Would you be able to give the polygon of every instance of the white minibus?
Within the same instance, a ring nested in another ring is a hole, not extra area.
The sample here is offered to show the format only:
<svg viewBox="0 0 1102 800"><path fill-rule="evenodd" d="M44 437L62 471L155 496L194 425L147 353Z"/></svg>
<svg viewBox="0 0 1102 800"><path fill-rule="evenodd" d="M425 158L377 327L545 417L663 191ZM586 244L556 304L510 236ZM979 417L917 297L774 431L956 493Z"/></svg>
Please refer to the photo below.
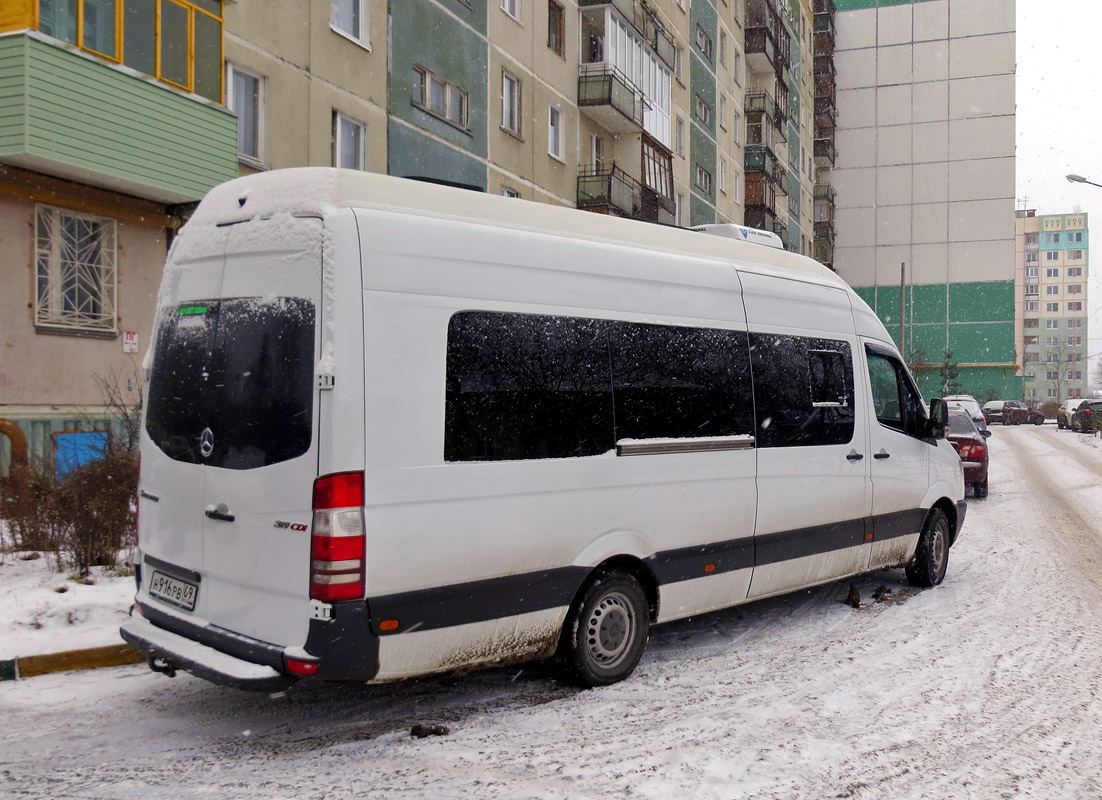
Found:
<svg viewBox="0 0 1102 800"><path fill-rule="evenodd" d="M642 657L650 626L875 570L901 567L918 586L939 584L966 510L961 462L944 437L945 403L925 404L887 331L867 305L829 268L730 229L685 230L356 171L308 168L257 173L212 189L174 242L166 264L146 371L148 391L142 426L137 611L120 632L160 672L183 670L220 684L275 691L297 680L380 681L554 656L567 678L587 687L627 678Z"/></svg>

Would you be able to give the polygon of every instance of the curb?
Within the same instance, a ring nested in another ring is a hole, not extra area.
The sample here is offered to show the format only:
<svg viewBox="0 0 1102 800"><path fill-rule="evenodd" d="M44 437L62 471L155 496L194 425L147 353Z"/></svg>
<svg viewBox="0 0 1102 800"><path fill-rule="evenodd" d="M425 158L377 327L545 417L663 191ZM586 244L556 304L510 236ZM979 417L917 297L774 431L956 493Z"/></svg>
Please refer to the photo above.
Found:
<svg viewBox="0 0 1102 800"><path fill-rule="evenodd" d="M128 644L105 646L36 656L19 657L5 660L0 659L0 681L16 680L56 672L115 666L138 663L143 660L142 655Z"/></svg>

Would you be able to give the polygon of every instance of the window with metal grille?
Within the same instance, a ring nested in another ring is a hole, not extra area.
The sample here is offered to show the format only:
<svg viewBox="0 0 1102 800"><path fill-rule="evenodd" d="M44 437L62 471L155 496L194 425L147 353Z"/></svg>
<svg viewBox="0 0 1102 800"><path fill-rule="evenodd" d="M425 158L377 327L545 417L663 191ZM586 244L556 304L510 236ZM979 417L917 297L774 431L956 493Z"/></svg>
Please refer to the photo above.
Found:
<svg viewBox="0 0 1102 800"><path fill-rule="evenodd" d="M36 208L36 292L35 325L44 330L115 333L117 329L116 308L116 220L38 204Z"/></svg>

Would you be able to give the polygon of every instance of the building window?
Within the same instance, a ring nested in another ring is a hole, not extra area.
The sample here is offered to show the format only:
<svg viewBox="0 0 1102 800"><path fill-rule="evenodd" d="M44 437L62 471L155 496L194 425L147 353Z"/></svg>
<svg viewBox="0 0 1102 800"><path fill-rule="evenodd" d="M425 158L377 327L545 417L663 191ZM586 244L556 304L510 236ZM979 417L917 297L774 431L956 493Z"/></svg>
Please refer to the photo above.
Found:
<svg viewBox="0 0 1102 800"><path fill-rule="evenodd" d="M512 188L504 185L501 189L501 195L505 197L512 198L520 198L520 195L518 191Z"/></svg>
<svg viewBox="0 0 1102 800"><path fill-rule="evenodd" d="M1069 312L1074 311L1082 311L1082 301L1075 301L1073 302L1068 302L1067 309Z"/></svg>
<svg viewBox="0 0 1102 800"><path fill-rule="evenodd" d="M1060 291L1060 287L1055 285L1046 286L1046 295L1058 295Z"/></svg>
<svg viewBox="0 0 1102 800"><path fill-rule="evenodd" d="M518 22L521 20L521 4L522 0L501 0L501 7L504 12Z"/></svg>
<svg viewBox="0 0 1102 800"><path fill-rule="evenodd" d="M1046 303L1046 313L1055 313L1059 311L1059 303L1055 302ZM1033 303L1034 307L1037 303ZM1026 310L1031 310L1027 308Z"/></svg>
<svg viewBox="0 0 1102 800"><path fill-rule="evenodd" d="M602 138L598 135L592 133L591 138L591 159L594 170L598 172L602 171L604 167L604 143Z"/></svg>
<svg viewBox="0 0 1102 800"><path fill-rule="evenodd" d="M1074 235L1074 243L1081 243L1083 235L1081 231L1080 231L1073 234L1069 232L1068 241L1071 242ZM1059 239L1057 234L1057 236L1057 242Z"/></svg>
<svg viewBox="0 0 1102 800"><path fill-rule="evenodd" d="M741 74L742 68L742 58L740 53L736 50L732 55L731 70L733 79L736 85L742 87L743 81Z"/></svg>
<svg viewBox="0 0 1102 800"><path fill-rule="evenodd" d="M1059 233L1055 233L1052 237L1053 239L1053 243L1058 244L1060 243L1060 235Z"/></svg>
<svg viewBox="0 0 1102 800"><path fill-rule="evenodd" d="M38 204L36 208L36 295L35 326L58 330L114 333L117 329L116 310L116 220Z"/></svg>
<svg viewBox="0 0 1102 800"><path fill-rule="evenodd" d="M559 160L563 160L564 156L563 114L560 108L553 106L549 106L548 127L548 154L553 157Z"/></svg>
<svg viewBox="0 0 1102 800"><path fill-rule="evenodd" d="M1048 319L1050 320L1045 320L1045 325L1046 329L1059 329L1059 320Z"/></svg>
<svg viewBox="0 0 1102 800"><path fill-rule="evenodd" d="M1082 371L1076 370L1074 371L1068 371L1068 379L1077 381L1082 380Z"/></svg>
<svg viewBox="0 0 1102 800"><path fill-rule="evenodd" d="M727 164L726 160L721 158L718 167L718 188L721 193L726 194L727 192Z"/></svg>
<svg viewBox="0 0 1102 800"><path fill-rule="evenodd" d="M1046 260L1050 261L1054 261L1059 259L1059 251L1055 251L1049 250L1051 251L1046 251Z"/></svg>
<svg viewBox="0 0 1102 800"><path fill-rule="evenodd" d="M1025 255L1025 262L1028 264L1032 263L1034 264L1038 262L1038 254L1035 252L1027 252Z"/></svg>
<svg viewBox="0 0 1102 800"><path fill-rule="evenodd" d="M1034 278L1038 277L1038 267L1026 267L1026 278Z"/></svg>
<svg viewBox="0 0 1102 800"><path fill-rule="evenodd" d="M737 111L732 111L732 122L733 140L736 145L742 144L741 130L742 124L741 114Z"/></svg>
<svg viewBox="0 0 1102 800"><path fill-rule="evenodd" d="M678 226L684 226L684 207L685 197L683 193L677 193L675 199L675 221Z"/></svg>
<svg viewBox="0 0 1102 800"><path fill-rule="evenodd" d="M695 167L695 185L708 195L711 196L712 192L712 174L698 163Z"/></svg>
<svg viewBox="0 0 1102 800"><path fill-rule="evenodd" d="M330 4L331 8L330 24L333 29L363 44L368 44L368 9L367 0L331 0Z"/></svg>
<svg viewBox="0 0 1102 800"><path fill-rule="evenodd" d="M1024 287L1024 293L1027 297L1032 296L1039 295L1039 284L1033 283L1027 283Z"/></svg>
<svg viewBox="0 0 1102 800"><path fill-rule="evenodd" d="M366 170L366 128L365 124L340 112L333 111L333 165L345 169Z"/></svg>
<svg viewBox="0 0 1102 800"><path fill-rule="evenodd" d="M726 131L727 105L727 97L721 93L718 99L718 118L719 126Z"/></svg>
<svg viewBox="0 0 1102 800"><path fill-rule="evenodd" d="M1046 338L1046 346L1057 346L1059 343L1059 337L1051 336Z"/></svg>
<svg viewBox="0 0 1102 800"><path fill-rule="evenodd" d="M698 24L696 28L695 41L698 48L705 57L710 61L712 60L712 41L701 25Z"/></svg>
<svg viewBox="0 0 1102 800"><path fill-rule="evenodd" d="M1046 278L1055 278L1059 277L1059 268L1047 268L1046 271Z"/></svg>
<svg viewBox="0 0 1102 800"><path fill-rule="evenodd" d="M718 56L720 65L727 65L727 49L728 37L725 31L721 30L719 33L719 51Z"/></svg>
<svg viewBox="0 0 1102 800"><path fill-rule="evenodd" d="M465 130L468 126L468 94L457 86L449 82L420 66L414 66L412 73L412 101L414 105Z"/></svg>
<svg viewBox="0 0 1102 800"><path fill-rule="evenodd" d="M1068 319L1068 328L1083 328L1083 319Z"/></svg>
<svg viewBox="0 0 1102 800"><path fill-rule="evenodd" d="M697 117L702 123L710 128L712 111L711 106L698 94L695 99L695 113Z"/></svg>
<svg viewBox="0 0 1102 800"><path fill-rule="evenodd" d="M548 0L548 48L560 56L564 56L564 49L565 33L564 29L565 19L565 12L563 6L555 0Z"/></svg>
<svg viewBox="0 0 1102 800"><path fill-rule="evenodd" d="M1069 253L1069 258L1073 260L1079 260L1083 258L1083 250L1070 250Z"/></svg>
<svg viewBox="0 0 1102 800"><path fill-rule="evenodd" d="M1070 346L1082 346L1082 337L1078 336L1069 336L1066 343Z"/></svg>
<svg viewBox="0 0 1102 800"><path fill-rule="evenodd" d="M1082 284L1072 284L1067 286L1067 290L1068 294L1082 294Z"/></svg>
<svg viewBox="0 0 1102 800"><path fill-rule="evenodd" d="M1072 267L1068 269L1068 277L1082 277L1082 267ZM1080 254L1079 258L1081 258L1081 251L1074 251L1072 252L1079 252Z"/></svg>
<svg viewBox="0 0 1102 800"><path fill-rule="evenodd" d="M1026 301L1024 310L1027 312L1036 312L1038 309L1038 301Z"/></svg>
<svg viewBox="0 0 1102 800"><path fill-rule="evenodd" d="M223 99L222 0L148 0L123 3L116 0L41 0L36 4L38 28L40 32L112 61L120 63L165 82L220 103Z"/></svg>
<svg viewBox="0 0 1102 800"><path fill-rule="evenodd" d="M502 75L502 118L501 125L503 129L519 137L521 133L521 81L514 76L503 70Z"/></svg>
<svg viewBox="0 0 1102 800"><path fill-rule="evenodd" d="M677 117L675 124L675 151L679 157L685 157L686 152L685 147L685 126L684 121L681 117Z"/></svg>
<svg viewBox="0 0 1102 800"><path fill-rule="evenodd" d="M238 155L241 160L260 165L263 161L263 92L264 82L262 77L231 64L228 68L226 105L238 116Z"/></svg>

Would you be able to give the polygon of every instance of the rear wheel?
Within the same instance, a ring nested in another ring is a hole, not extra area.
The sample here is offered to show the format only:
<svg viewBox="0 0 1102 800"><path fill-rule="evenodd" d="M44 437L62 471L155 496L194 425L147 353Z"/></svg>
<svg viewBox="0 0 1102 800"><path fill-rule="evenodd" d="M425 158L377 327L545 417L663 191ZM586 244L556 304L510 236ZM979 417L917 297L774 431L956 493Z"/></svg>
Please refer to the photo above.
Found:
<svg viewBox="0 0 1102 800"><path fill-rule="evenodd" d="M562 631L558 653L559 664L565 678L576 684L587 687L607 685L623 680L633 672L643 653L649 633L649 611L646 596L640 583L633 576L617 571L601 571L593 578L572 605Z"/></svg>
<svg viewBox="0 0 1102 800"><path fill-rule="evenodd" d="M985 499L988 495L988 479L986 479L981 483L977 483L973 485L974 491L974 496L979 499Z"/></svg>
<svg viewBox="0 0 1102 800"><path fill-rule="evenodd" d="M946 573L950 546L950 530L948 521L942 509L933 509L927 517L913 560L906 568L906 575L912 586L931 587L941 583Z"/></svg>

